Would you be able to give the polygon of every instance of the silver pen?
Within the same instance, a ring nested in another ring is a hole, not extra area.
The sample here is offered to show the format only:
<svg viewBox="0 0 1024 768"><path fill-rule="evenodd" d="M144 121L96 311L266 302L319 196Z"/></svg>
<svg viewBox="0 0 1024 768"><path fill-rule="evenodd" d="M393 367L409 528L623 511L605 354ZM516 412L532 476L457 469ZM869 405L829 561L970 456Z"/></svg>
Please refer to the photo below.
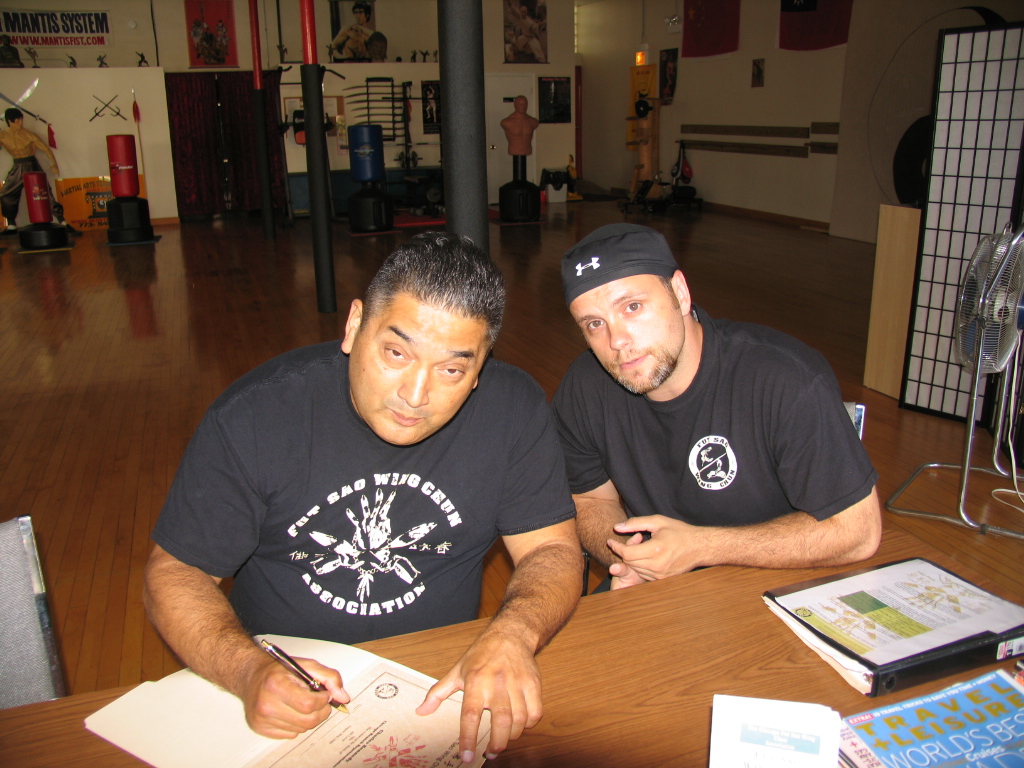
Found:
<svg viewBox="0 0 1024 768"><path fill-rule="evenodd" d="M325 685L311 675L284 651L277 646L262 638L259 643L270 655L304 681L311 691L318 692L325 689ZM332 701L330 705L347 714L349 711L344 704Z"/></svg>

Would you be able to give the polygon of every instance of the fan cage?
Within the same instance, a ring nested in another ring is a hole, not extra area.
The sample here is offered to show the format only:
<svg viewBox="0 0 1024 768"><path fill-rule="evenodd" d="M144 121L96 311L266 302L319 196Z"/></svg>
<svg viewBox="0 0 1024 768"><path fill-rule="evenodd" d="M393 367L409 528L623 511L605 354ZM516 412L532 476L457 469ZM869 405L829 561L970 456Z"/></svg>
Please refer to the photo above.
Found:
<svg viewBox="0 0 1024 768"><path fill-rule="evenodd" d="M1001 235L985 236L978 244L962 283L954 321L955 335L955 353L957 361L967 369L973 371L979 355L982 375L1002 372L1019 343L1020 332L1019 321L1021 300L1024 293L1024 267L1021 257L1024 246L1024 228L1013 234L1008 226ZM981 338L980 352L978 348L979 333Z"/></svg>

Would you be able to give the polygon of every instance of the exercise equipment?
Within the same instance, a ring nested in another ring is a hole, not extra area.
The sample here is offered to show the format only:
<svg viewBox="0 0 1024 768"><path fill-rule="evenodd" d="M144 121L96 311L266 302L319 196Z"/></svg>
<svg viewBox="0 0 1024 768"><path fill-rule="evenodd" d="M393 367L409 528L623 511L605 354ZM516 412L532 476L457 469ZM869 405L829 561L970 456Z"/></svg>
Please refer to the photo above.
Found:
<svg viewBox="0 0 1024 768"><path fill-rule="evenodd" d="M150 221L148 201L138 196L140 192L135 137L129 133L106 136L110 174L112 198L107 204L108 230L108 242L117 244L149 241L155 237Z"/></svg>
<svg viewBox="0 0 1024 768"><path fill-rule="evenodd" d="M385 192L386 176L384 163L382 126L374 124L361 124L347 127L352 180L362 182L362 189L352 194L348 199L349 226L352 232L359 233L375 232L392 229L394 225L394 206L392 197Z"/></svg>
<svg viewBox="0 0 1024 768"><path fill-rule="evenodd" d="M499 187L499 213L502 220L510 222L530 222L539 220L541 203L541 192L540 187L526 180L526 155L513 155L513 180Z"/></svg>
<svg viewBox="0 0 1024 768"><path fill-rule="evenodd" d="M23 174L23 183L29 217L31 223L18 231L20 247L24 250L41 250L65 247L68 242L68 233L66 229L52 221L53 217L47 177L45 173L40 171L28 171Z"/></svg>

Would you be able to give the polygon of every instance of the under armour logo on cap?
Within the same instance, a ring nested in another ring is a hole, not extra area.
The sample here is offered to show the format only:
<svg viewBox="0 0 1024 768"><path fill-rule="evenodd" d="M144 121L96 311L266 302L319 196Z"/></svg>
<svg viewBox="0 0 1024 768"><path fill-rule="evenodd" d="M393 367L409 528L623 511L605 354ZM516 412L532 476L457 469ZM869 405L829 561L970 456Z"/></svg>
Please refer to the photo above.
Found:
<svg viewBox="0 0 1024 768"><path fill-rule="evenodd" d="M567 305L584 293L612 281L636 275L647 274L669 278L679 269L672 253L663 235L650 228L628 223L618 223L602 227L591 233L563 255L561 267L564 294Z"/></svg>

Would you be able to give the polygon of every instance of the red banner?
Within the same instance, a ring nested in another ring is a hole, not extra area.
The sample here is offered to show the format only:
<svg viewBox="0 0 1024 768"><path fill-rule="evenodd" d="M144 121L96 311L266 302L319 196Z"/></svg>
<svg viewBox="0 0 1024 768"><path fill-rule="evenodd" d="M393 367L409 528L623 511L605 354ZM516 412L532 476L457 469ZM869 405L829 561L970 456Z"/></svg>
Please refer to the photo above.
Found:
<svg viewBox="0 0 1024 768"><path fill-rule="evenodd" d="M817 50L847 44L853 0L781 0L779 43L780 49L800 51Z"/></svg>
<svg viewBox="0 0 1024 768"><path fill-rule="evenodd" d="M729 53L737 50L739 46L739 34L740 0L684 0L684 8L682 50L682 57L703 57Z"/></svg>
<svg viewBox="0 0 1024 768"><path fill-rule="evenodd" d="M185 0L185 11L189 42L189 68L206 67L238 67L237 41L235 37L233 0Z"/></svg>

